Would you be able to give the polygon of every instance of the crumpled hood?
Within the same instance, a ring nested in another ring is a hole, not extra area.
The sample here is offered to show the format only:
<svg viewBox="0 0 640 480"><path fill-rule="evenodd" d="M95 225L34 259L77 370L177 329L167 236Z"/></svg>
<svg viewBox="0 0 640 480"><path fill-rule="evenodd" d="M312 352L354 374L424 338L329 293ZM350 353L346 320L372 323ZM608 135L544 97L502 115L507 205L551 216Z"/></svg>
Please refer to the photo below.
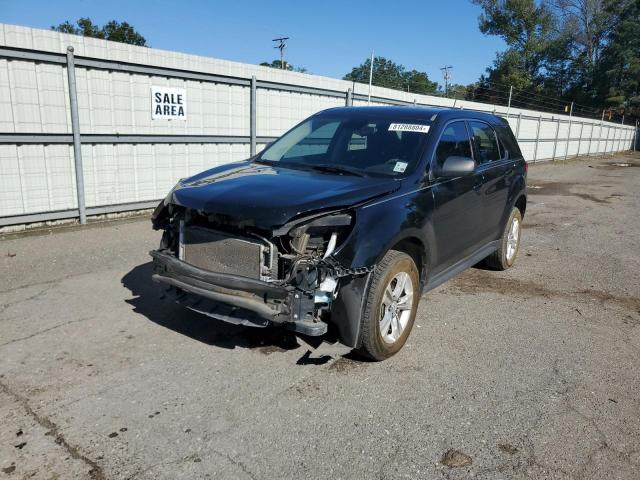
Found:
<svg viewBox="0 0 640 480"><path fill-rule="evenodd" d="M271 229L282 225L295 216L323 209L351 206L395 190L400 187L400 182L389 178L375 178L323 173L315 171L278 167L244 161L230 164L214 168L184 180L173 192L171 202L207 214L216 214L227 215L240 223L267 229Z"/></svg>

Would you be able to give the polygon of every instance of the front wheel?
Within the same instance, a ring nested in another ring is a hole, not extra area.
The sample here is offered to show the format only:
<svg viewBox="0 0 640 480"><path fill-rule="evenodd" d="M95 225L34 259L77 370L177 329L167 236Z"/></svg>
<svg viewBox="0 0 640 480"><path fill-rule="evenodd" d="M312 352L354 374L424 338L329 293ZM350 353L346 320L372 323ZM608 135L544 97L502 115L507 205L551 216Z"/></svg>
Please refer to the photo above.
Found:
<svg viewBox="0 0 640 480"><path fill-rule="evenodd" d="M402 252L392 250L387 253L376 267L370 287L367 295L362 323L362 345L360 349L361 353L375 360L384 360L399 351L405 343L414 324L420 293L419 277L418 270L412 258L408 255Z"/></svg>
<svg viewBox="0 0 640 480"><path fill-rule="evenodd" d="M485 260L485 264L491 268L497 270L505 270L511 267L515 262L519 250L522 226L522 215L519 209L514 207L507 222L500 241L500 245L497 251L490 255Z"/></svg>

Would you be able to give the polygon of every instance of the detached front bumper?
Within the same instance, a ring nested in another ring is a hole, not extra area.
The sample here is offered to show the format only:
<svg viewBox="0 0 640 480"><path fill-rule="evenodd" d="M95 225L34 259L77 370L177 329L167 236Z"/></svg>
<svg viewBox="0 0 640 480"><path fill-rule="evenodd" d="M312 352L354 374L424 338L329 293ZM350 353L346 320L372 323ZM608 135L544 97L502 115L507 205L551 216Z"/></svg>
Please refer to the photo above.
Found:
<svg viewBox="0 0 640 480"><path fill-rule="evenodd" d="M272 325L281 325L307 335L321 335L327 332L327 323L302 318L297 310L301 310L300 297L293 286L286 287L243 276L213 272L195 267L177 258L168 251L154 250L149 253L153 257L154 271L152 277L154 281L168 286L178 302L195 311L229 323L261 327Z"/></svg>

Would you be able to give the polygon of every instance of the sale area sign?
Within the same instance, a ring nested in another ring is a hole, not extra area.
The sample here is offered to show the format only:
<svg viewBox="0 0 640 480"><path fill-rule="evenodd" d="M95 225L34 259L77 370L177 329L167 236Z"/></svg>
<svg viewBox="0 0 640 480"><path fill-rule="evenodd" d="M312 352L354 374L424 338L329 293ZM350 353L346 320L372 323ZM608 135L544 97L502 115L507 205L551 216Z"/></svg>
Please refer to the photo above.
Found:
<svg viewBox="0 0 640 480"><path fill-rule="evenodd" d="M186 90L183 88L176 88L157 86L151 86L151 97L152 119L163 119L174 120L172 119L182 120L186 119Z"/></svg>

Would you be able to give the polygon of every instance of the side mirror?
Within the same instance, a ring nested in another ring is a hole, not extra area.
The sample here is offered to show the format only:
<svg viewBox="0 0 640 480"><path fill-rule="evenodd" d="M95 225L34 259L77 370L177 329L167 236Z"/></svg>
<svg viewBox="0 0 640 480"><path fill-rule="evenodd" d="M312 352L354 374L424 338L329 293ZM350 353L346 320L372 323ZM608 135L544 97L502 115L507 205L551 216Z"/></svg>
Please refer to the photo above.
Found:
<svg viewBox="0 0 640 480"><path fill-rule="evenodd" d="M470 175L474 173L475 169L475 161L472 159L467 157L453 156L449 156L445 161L442 167L436 172L438 177L450 178Z"/></svg>

